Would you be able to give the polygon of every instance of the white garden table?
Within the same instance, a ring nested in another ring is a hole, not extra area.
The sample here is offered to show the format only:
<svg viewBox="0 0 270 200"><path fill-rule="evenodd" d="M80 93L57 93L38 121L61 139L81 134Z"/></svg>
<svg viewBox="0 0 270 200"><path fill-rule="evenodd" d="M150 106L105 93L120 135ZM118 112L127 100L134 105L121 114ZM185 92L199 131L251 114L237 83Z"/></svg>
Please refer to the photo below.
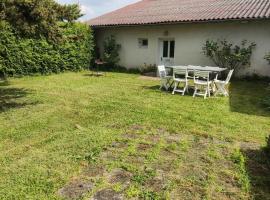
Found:
<svg viewBox="0 0 270 200"><path fill-rule="evenodd" d="M176 69L185 69L189 72L198 71L207 71L211 73L212 75L210 79L213 80L214 80L215 73L216 74L218 74L226 70L227 70L227 68L223 68L217 67L208 66L202 67L204 66L197 66L190 65L186 66L167 66L165 67L173 70ZM215 92L216 88L215 84L213 84L212 89L213 92ZM192 76L188 76L189 79L193 79L194 77Z"/></svg>
<svg viewBox="0 0 270 200"><path fill-rule="evenodd" d="M196 70L201 71L218 72L221 72L226 70L227 68L214 67L208 66L205 67L201 66L193 66L189 65L191 66L166 66L166 68L177 69L187 69L188 71L192 71Z"/></svg>

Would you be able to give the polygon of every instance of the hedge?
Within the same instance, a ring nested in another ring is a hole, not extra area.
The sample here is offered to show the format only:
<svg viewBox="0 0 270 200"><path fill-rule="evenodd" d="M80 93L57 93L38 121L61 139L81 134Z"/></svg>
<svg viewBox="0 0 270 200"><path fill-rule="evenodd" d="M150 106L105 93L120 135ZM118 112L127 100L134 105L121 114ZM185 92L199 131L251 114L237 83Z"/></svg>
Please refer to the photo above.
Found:
<svg viewBox="0 0 270 200"><path fill-rule="evenodd" d="M62 36L60 41L56 43L49 42L44 38L39 39L23 38L15 34L16 33L8 23L4 21L0 21L0 75L3 76L26 75L37 74L46 74L63 72L68 70L71 71L77 71L89 67L90 61L92 57L93 43L93 39L91 30L87 25L79 23L62 23L61 26L62 31L61 32Z"/></svg>

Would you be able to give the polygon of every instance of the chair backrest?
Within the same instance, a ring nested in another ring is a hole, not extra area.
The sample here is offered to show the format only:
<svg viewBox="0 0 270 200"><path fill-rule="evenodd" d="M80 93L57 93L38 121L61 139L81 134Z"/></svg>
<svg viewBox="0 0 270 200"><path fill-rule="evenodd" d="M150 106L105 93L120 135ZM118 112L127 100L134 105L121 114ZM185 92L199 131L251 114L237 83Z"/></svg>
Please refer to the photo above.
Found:
<svg viewBox="0 0 270 200"><path fill-rule="evenodd" d="M159 65L158 68L158 70L160 78L162 78L166 77L166 70L164 65Z"/></svg>
<svg viewBox="0 0 270 200"><path fill-rule="evenodd" d="M227 84L229 83L231 78L234 71L234 69L233 69L231 70L230 70L225 81L226 85Z"/></svg>
<svg viewBox="0 0 270 200"><path fill-rule="evenodd" d="M197 79L198 79L202 78L207 80L208 82L209 80L209 76L210 72L208 71L203 71L195 70L194 73L194 80Z"/></svg>
<svg viewBox="0 0 270 200"><path fill-rule="evenodd" d="M173 69L173 78L176 78L176 76L184 76L184 78L187 78L188 74L187 69Z"/></svg>

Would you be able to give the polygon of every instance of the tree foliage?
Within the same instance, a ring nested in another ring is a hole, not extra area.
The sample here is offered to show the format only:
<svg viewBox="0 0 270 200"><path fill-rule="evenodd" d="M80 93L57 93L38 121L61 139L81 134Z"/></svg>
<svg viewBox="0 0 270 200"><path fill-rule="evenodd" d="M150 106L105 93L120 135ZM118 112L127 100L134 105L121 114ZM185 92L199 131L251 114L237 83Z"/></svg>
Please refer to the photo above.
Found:
<svg viewBox="0 0 270 200"><path fill-rule="evenodd" d="M40 38L44 37L50 40L55 41L61 36L61 26L59 26L59 22L72 22L81 17L80 10L77 4L65 5L59 5L56 1L52 0L1 0L0 7L1 12L0 15L0 19L8 22L12 26L16 33L23 37Z"/></svg>
<svg viewBox="0 0 270 200"><path fill-rule="evenodd" d="M207 40L203 47L203 53L213 61L217 66L224 67L230 69L235 69L236 71L243 67L247 67L250 66L250 59L253 51L256 45L257 44L253 43L248 44L247 40L243 40L240 45L235 45L231 43L226 40L221 40L215 41L211 40Z"/></svg>
<svg viewBox="0 0 270 200"><path fill-rule="evenodd" d="M119 51L121 47L116 41L115 36L111 35L111 36L106 38L104 42L104 53L103 58L104 56L104 61L106 62L109 67L114 67L120 60L119 55Z"/></svg>
<svg viewBox="0 0 270 200"><path fill-rule="evenodd" d="M12 27L7 23L1 22L0 25L1 32L0 33L0 75L2 76L25 75L37 73L44 74L56 73L69 70L72 71L77 71L89 67L91 56L91 51L93 48L93 42L91 32L88 26L83 24L77 23L67 24L62 32L63 36L62 42L56 45L48 42L45 38L41 39L23 38L17 36L12 31Z"/></svg>
<svg viewBox="0 0 270 200"><path fill-rule="evenodd" d="M52 0L0 0L0 76L23 75L37 73L45 74L62 72L68 70L76 71L88 67L90 62L93 45L92 33L90 29L87 25L75 22L81 15L78 5L61 5Z"/></svg>

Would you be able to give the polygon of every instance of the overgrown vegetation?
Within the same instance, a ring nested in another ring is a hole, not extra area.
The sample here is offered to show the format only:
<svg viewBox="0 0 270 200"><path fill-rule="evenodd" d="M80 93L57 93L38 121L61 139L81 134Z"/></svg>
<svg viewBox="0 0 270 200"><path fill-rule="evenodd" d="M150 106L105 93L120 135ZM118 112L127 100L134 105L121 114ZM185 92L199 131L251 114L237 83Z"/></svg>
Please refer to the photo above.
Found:
<svg viewBox="0 0 270 200"><path fill-rule="evenodd" d="M1 3L2 9L0 20L0 75L3 77L17 75L35 74L36 73L45 74L62 72L67 70L76 71L89 67L91 56L91 52L93 48L92 34L88 26L80 23L75 23L74 20L81 16L77 5L61 5L51 0L44 0L40 1L34 0L28 1L5 1Z"/></svg>
<svg viewBox="0 0 270 200"><path fill-rule="evenodd" d="M203 53L213 61L217 66L224 67L230 69L234 69L237 71L242 68L251 66L250 65L250 59L253 51L257 44L253 43L248 43L247 40L243 40L240 45L235 45L232 43L224 39L225 40L216 40L218 41L211 40L207 40L203 47Z"/></svg>

